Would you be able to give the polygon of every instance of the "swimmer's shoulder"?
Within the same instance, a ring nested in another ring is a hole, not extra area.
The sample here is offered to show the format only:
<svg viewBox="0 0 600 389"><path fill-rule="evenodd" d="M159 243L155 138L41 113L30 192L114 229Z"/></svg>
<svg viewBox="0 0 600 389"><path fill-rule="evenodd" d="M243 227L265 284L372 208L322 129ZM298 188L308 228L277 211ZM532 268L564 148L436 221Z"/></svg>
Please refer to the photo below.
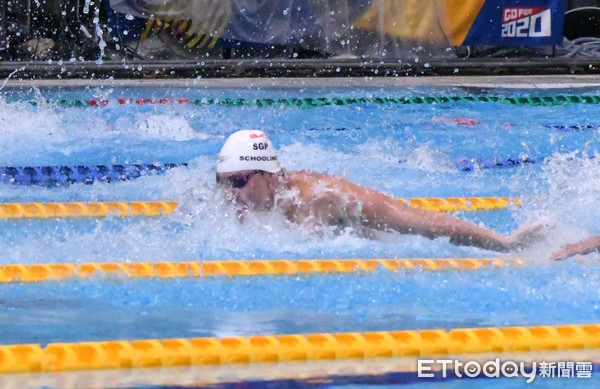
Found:
<svg viewBox="0 0 600 389"><path fill-rule="evenodd" d="M312 192L316 190L321 192L323 188L328 188L336 193L354 193L361 190L361 187L348 181L344 176L331 175L312 171L305 170L293 172L288 175L289 182L295 187L299 188L301 192Z"/></svg>
<svg viewBox="0 0 600 389"><path fill-rule="evenodd" d="M328 185L337 184L345 180L344 178L336 176L318 172L307 170L302 170L300 171L290 171L286 172L286 176L290 182L295 185L302 186L312 186L317 184L324 185Z"/></svg>

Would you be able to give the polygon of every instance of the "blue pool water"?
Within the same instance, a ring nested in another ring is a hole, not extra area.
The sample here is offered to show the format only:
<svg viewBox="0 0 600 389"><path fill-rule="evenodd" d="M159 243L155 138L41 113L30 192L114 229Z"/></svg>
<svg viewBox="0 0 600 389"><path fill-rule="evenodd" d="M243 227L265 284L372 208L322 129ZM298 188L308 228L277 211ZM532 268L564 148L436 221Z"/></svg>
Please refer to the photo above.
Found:
<svg viewBox="0 0 600 389"><path fill-rule="evenodd" d="M594 94L596 90L490 90L421 88L417 89L202 89L192 88L164 88L3 89L0 104L0 165L17 166L154 163L188 163L161 176L149 176L126 182L81 184L58 188L4 184L0 186L1 202L177 200L178 211L162 218L15 220L0 220L1 263L35 263L252 259L462 257L489 257L524 258L531 266L464 272L411 271L345 275L161 280L134 280L112 279L4 285L0 286L0 344L94 341L99 340L437 328L588 323L600 323L600 273L593 254L586 259L552 263L546 258L561 245L600 232L600 157L600 106L579 104L548 107L462 102L432 105L360 104L303 109L295 108L177 104L117 105L116 98L257 98L403 96L493 94L497 95ZM251 216L241 225L216 192L214 162L225 137L238 128L264 129L280 152L280 160L287 169L308 169L345 176L350 180L398 197L504 196L522 199L522 208L455 214L506 234L522 225L545 219L555 224L545 240L519 253L499 254L477 248L452 246L448 241L382 232L379 240L366 240L349 228L337 234L326 230L319 234L289 223L277 214ZM516 167L460 171L455 162L465 159L534 159L539 162ZM106 107L68 108L46 103L45 99L109 99ZM14 98L39 101L37 107L25 102L4 102ZM578 132L552 126L582 126ZM464 118L473 119L467 125L456 122Z"/></svg>

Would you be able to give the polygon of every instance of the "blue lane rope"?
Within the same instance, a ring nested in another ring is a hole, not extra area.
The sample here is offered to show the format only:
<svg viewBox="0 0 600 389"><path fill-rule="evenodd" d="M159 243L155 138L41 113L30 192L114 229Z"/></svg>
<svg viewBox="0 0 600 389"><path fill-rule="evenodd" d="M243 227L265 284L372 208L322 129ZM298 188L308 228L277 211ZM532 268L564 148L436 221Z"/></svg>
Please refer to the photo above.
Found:
<svg viewBox="0 0 600 389"><path fill-rule="evenodd" d="M141 176L156 175L163 175L168 170L175 167L187 167L188 163L168 163L156 164L128 164L106 165L76 165L54 166L34 166L18 167L0 166L0 182L18 185L29 186L62 187L77 183L90 184L97 182L103 182L107 183L132 180ZM528 158L522 159L503 159L461 158L455 162L454 167L462 171L471 171L479 169L504 168L514 167L543 162L545 158Z"/></svg>
<svg viewBox="0 0 600 389"><path fill-rule="evenodd" d="M187 163L175 164L177 163L168 163L160 164L157 163L153 164L132 164L98 165L44 166L22 167L0 167L0 182L22 185L32 185L52 187L61 186L67 186L77 183L91 184L97 181L108 183L118 181L125 181L137 178L141 176L156 175L164 175L168 169L180 166L187 166Z"/></svg>
<svg viewBox="0 0 600 389"><path fill-rule="evenodd" d="M582 125L546 125L545 127L559 131L569 132L570 131L592 131L600 129L600 125L584 124Z"/></svg>
<svg viewBox="0 0 600 389"><path fill-rule="evenodd" d="M544 162L546 158L542 157L537 158L529 157L524 158L513 158L501 159L493 158L489 159L471 158L462 158L456 161L454 166L459 170L464 171L472 171L478 169L507 168L520 166Z"/></svg>
<svg viewBox="0 0 600 389"><path fill-rule="evenodd" d="M65 107L105 107L111 105L126 105L130 104L143 105L150 104L154 105L175 104L210 105L216 105L228 107L253 106L260 107L288 107L307 108L327 106L346 106L356 104L396 104L400 105L413 104L477 103L500 103L521 106L551 106L571 104L600 104L600 95L567 95L545 96L444 96L440 96L358 97L316 97L294 98L269 98L257 99L235 98L188 98L184 97L178 98L128 98L106 99L45 99L45 103ZM26 102L34 106L40 105L41 101L19 98L6 98L6 103Z"/></svg>
<svg viewBox="0 0 600 389"><path fill-rule="evenodd" d="M77 183L92 184L97 181L106 183L132 180L141 176L156 175L163 175L168 170L175 167L187 167L188 163L155 163L153 164L128 164L106 165L81 165L47 166L14 167L0 166L0 182L28 186L38 185L36 186L56 187L67 186ZM481 169L508 168L516 167L544 162L548 157L508 158L504 159L492 158L471 158L463 157L455 161L453 167L461 171L472 171ZM404 164L407 160L400 160Z"/></svg>

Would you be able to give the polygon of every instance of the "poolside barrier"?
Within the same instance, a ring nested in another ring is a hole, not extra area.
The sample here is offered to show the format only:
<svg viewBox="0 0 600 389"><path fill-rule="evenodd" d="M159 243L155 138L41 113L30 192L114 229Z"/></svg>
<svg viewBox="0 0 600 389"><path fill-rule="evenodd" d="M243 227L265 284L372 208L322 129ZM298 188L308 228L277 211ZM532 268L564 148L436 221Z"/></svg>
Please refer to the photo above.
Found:
<svg viewBox="0 0 600 389"><path fill-rule="evenodd" d="M323 333L217 338L193 338L122 340L74 343L22 344L0 346L0 373L53 372L99 369L121 369L288 362L331 360L357 360L381 358L420 357L494 353L576 350L600 348L600 325L596 324L579 325L533 326L475 328L416 330L369 332Z"/></svg>
<svg viewBox="0 0 600 389"><path fill-rule="evenodd" d="M278 276L312 274L372 273L379 271L404 271L408 270L431 271L469 271L487 268L518 267L525 263L519 259L485 258L413 258L409 259L324 259L302 260L250 260L159 262L116 262L96 263L14 264L0 265L0 283L55 281L76 278L84 279L101 275L105 276L109 275L128 278L177 278L231 276L258 276L265 275Z"/></svg>
<svg viewBox="0 0 600 389"><path fill-rule="evenodd" d="M41 218L80 217L103 217L111 215L120 217L131 216L160 216L172 213L177 207L177 202L169 201L136 201L134 202L68 202L64 203L58 202L43 203L39 202L25 203L8 203L0 204L0 219Z"/></svg>
<svg viewBox="0 0 600 389"><path fill-rule="evenodd" d="M148 175L164 175L168 169L181 166L186 167L188 163L182 163L178 164L174 163L154 163L152 164L126 164L104 165L74 165L54 166L0 167L0 181L2 182L23 185L34 185L54 187L59 186L66 186L76 183L80 183L91 184L96 181L104 182L125 181Z"/></svg>
<svg viewBox="0 0 600 389"><path fill-rule="evenodd" d="M544 106L550 106L570 104L600 104L600 95L567 95L545 96L502 96L490 95L488 96L417 96L381 97L316 97L294 98L268 98L256 99L234 98L129 98L103 99L62 99L28 100L16 98L6 98L7 103L25 102L35 106L42 104L50 104L65 107L103 107L117 105L157 105L180 104L205 105L215 105L231 107L242 106L271 107L286 107L307 108L327 106L342 106L371 103L376 104L434 104L457 103L499 103L515 105Z"/></svg>

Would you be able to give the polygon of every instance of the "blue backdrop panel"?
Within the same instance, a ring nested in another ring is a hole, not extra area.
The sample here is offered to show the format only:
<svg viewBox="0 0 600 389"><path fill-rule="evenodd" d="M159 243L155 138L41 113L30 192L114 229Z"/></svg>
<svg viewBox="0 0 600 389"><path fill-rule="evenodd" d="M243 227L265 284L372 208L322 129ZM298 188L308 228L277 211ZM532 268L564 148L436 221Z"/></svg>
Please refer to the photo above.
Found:
<svg viewBox="0 0 600 389"><path fill-rule="evenodd" d="M492 46L520 46L557 45L563 43L563 28L565 9L565 0L495 0L485 2L479 14L475 20L462 45L479 46L485 45Z"/></svg>

